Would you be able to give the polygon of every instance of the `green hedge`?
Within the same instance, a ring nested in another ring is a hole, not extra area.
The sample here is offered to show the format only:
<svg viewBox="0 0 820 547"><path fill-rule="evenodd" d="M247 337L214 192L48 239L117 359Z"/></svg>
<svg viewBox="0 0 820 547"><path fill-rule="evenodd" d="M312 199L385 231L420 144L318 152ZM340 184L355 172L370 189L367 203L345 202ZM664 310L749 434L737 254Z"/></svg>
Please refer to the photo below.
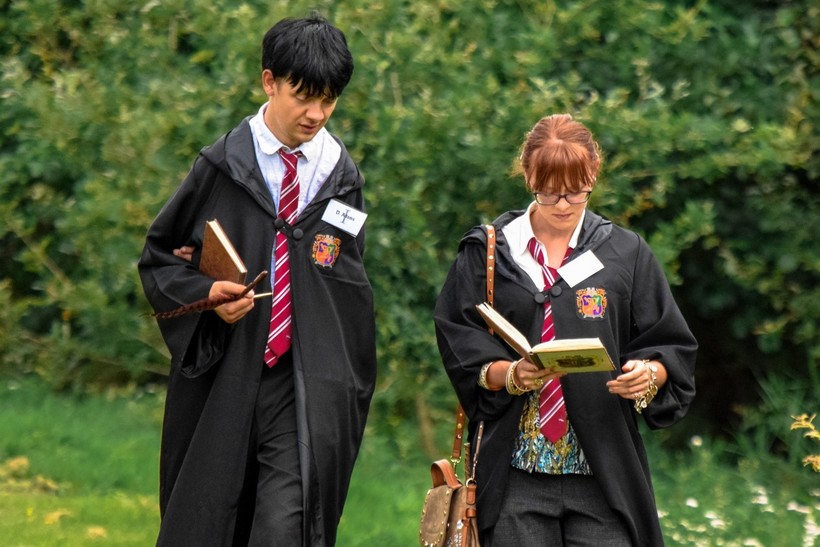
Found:
<svg viewBox="0 0 820 547"><path fill-rule="evenodd" d="M435 351L431 309L459 239L469 227L528 202L521 182L507 175L525 132L544 114L568 111L594 129L604 151L604 171L590 207L644 234L660 258L686 315L701 341L698 410L707 425L725 426L725 412L756 399L758 380L774 373L813 382L812 404L817 405L820 310L820 254L817 247L820 95L820 6L810 0L737 6L731 1L576 1L498 0L401 2L370 0L296 2L290 11L276 3L202 0L124 3L108 0L80 2L33 0L0 3L0 251L0 374L40 374L57 388L82 388L155 379L168 360L139 286L135 265L148 224L189 168L195 152L261 105L259 46L262 33L277 19L316 7L345 31L356 59L354 77L329 125L347 144L366 176L369 209L367 263L376 292L381 375L376 404L377 424L396 432L406 420L436 420L449 414L453 400Z"/></svg>

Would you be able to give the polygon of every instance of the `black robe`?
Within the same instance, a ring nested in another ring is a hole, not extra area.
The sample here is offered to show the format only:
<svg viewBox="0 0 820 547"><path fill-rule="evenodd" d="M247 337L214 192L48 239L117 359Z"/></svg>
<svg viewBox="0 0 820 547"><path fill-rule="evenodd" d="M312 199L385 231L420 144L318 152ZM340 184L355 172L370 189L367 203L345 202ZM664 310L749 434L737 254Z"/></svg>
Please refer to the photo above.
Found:
<svg viewBox="0 0 820 547"><path fill-rule="evenodd" d="M555 332L557 339L600 337L618 367L629 359L658 359L668 370L668 381L642 415L651 428L668 427L683 418L694 396L694 366L697 344L674 301L662 269L643 239L587 210L577 246L569 260L590 249L605 267L572 288L561 279L550 292ZM462 238L458 255L439 296L435 312L437 338L444 365L470 421L470 437L475 435L475 425L483 419L485 427L477 469L479 526L484 531L496 524L505 487L525 397L510 396L506 391L491 392L476 386L481 365L493 360L518 358L500 338L491 336L474 306L485 300L486 231L476 226ZM631 402L609 393L605 384L619 372L571 374L561 379L567 412L594 475L612 509L624 519L634 545L663 545L645 449L638 430L637 417ZM544 306L533 298L540 289L514 261L501 229L523 211L506 213L493 222L497 229L495 291L495 308L535 344L540 340ZM604 290L607 301L603 318L589 316L577 300L577 291L588 288Z"/></svg>
<svg viewBox="0 0 820 547"><path fill-rule="evenodd" d="M284 230L288 238L293 309L292 346L300 464L303 485L305 546L333 546L354 463L361 443L376 375L374 308L372 290L363 265L364 229L355 238L320 219L331 197L363 211L363 178L343 145L340 160L313 200L309 203L291 229ZM163 428L160 473L160 505L162 517L158 545L231 545L246 542L255 495L255 451L248 448L269 323L271 299L262 299L238 322L229 326L211 311L158 321L172 358ZM206 220L218 219L249 269L248 279L270 268L276 215L274 205L257 165L248 119L199 154L188 176L160 212L148 232L139 270L146 296L155 310L164 311L207 297L212 281L197 270ZM338 238L340 251L331 268L315 260L314 242L319 235ZM172 249L191 244L197 249L191 264L172 255ZM255 291L269 291L270 279Z"/></svg>

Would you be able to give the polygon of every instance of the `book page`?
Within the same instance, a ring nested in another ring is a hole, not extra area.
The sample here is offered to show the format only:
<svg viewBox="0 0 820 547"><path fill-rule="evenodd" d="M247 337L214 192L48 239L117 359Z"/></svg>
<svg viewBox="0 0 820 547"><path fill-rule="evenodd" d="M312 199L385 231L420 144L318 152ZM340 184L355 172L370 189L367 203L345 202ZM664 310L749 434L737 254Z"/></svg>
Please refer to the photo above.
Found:
<svg viewBox="0 0 820 547"><path fill-rule="evenodd" d="M487 303L486 302L476 306L479 313L491 328L497 333L522 357L527 358L530 353L531 347L525 336Z"/></svg>
<svg viewBox="0 0 820 547"><path fill-rule="evenodd" d="M604 348L599 338L578 338L576 339L565 339L546 341L533 346L532 351L535 352L557 350L574 350L597 349Z"/></svg>
<svg viewBox="0 0 820 547"><path fill-rule="evenodd" d="M211 228L230 257L231 260L239 271L247 272L245 265L241 258L240 258L233 245L225 233L218 221L215 219L205 223Z"/></svg>

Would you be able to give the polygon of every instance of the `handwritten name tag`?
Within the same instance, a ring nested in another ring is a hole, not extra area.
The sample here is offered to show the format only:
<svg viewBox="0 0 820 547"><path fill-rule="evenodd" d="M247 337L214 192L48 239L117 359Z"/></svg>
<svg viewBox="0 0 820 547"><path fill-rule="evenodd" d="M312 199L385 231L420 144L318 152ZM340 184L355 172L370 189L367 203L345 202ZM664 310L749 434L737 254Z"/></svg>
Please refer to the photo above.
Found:
<svg viewBox="0 0 820 547"><path fill-rule="evenodd" d="M583 281L595 273L603 269L604 266L592 251L586 251L572 261L558 269L560 276L572 287Z"/></svg>
<svg viewBox="0 0 820 547"><path fill-rule="evenodd" d="M354 208L347 204L331 198L322 216L322 220L356 237L363 226L368 215L362 211Z"/></svg>

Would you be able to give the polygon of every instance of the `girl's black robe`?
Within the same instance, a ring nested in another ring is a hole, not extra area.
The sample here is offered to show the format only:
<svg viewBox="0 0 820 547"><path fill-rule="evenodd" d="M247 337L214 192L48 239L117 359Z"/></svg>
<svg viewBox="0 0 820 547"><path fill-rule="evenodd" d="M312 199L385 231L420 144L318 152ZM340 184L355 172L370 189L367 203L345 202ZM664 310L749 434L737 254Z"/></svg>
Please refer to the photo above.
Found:
<svg viewBox="0 0 820 547"><path fill-rule="evenodd" d="M583 251L592 250L605 267L572 288L562 279L548 293L551 303L557 339L599 337L618 367L629 359L658 359L668 370L668 381L642 415L651 428L668 427L683 418L694 396L694 367L697 344L674 301L662 269L644 240L634 233L617 226L587 210L577 246L569 260L577 258ZM525 397L509 395L505 390L492 392L476 386L481 366L493 360L513 360L518 357L500 338L491 336L474 306L485 300L486 230L475 226L460 241L459 252L439 296L435 312L437 338L444 366L470 421L470 437L474 439L476 424L485 421L476 475L478 487L478 521L482 532L497 522ZM592 470L613 510L623 518L635 545L663 545L648 464L632 403L607 391L606 382L621 372L571 374L561 379L568 416ZM534 298L539 291L525 272L515 264L501 229L524 211L506 213L493 222L497 230L494 307L534 344L540 340L544 306ZM579 303L577 291L589 288L604 290L607 304L602 318L586 317Z"/></svg>
<svg viewBox="0 0 820 547"><path fill-rule="evenodd" d="M331 197L363 211L363 178L343 145L341 159L316 196L286 233L288 237L293 308L292 347L300 461L304 499L304 545L333 546L354 463L361 443L376 375L374 308L372 290L363 265L364 227L356 238L321 219ZM255 450L249 450L252 422L269 325L271 300L257 299L254 309L232 326L220 320L212 310L158 321L172 358L163 428L160 469L160 504L162 519L157 545L240 545L246 543L254 501ZM138 268L146 295L155 311L166 311L208 296L212 281L197 270L205 220L218 219L248 268L249 281L260 271L270 269L276 215L272 199L258 169L248 119L199 154L185 180L159 213L149 230ZM314 243L320 235L339 239L339 254L330 268L315 259ZM172 255L172 249L191 244L197 249L191 264ZM269 290L270 277L256 292Z"/></svg>

